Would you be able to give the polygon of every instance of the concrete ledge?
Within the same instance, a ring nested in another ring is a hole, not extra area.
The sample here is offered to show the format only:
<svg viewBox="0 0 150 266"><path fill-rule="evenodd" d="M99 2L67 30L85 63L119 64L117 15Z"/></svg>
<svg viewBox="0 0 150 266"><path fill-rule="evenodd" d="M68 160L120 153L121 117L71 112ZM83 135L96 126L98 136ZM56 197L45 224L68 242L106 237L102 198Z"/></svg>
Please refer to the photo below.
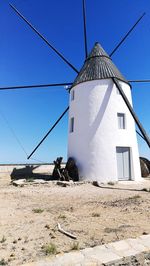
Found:
<svg viewBox="0 0 150 266"><path fill-rule="evenodd" d="M54 257L50 258L50 257L40 261L32 263L24 264L24 266L122 266L130 266L134 265L143 266L150 265L150 235L144 235L134 239L130 238L130 239L123 240L91 248L87 248L83 250L62 254L59 254Z"/></svg>

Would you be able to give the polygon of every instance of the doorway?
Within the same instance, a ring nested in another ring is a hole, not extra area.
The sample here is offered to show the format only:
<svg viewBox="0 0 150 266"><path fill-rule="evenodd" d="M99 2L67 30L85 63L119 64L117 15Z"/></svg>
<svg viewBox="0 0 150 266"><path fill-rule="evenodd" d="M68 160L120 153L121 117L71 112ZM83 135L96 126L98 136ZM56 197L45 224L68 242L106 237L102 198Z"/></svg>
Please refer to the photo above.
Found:
<svg viewBox="0 0 150 266"><path fill-rule="evenodd" d="M131 180L131 159L130 148L128 147L116 147L117 164L118 176L118 180L120 181Z"/></svg>

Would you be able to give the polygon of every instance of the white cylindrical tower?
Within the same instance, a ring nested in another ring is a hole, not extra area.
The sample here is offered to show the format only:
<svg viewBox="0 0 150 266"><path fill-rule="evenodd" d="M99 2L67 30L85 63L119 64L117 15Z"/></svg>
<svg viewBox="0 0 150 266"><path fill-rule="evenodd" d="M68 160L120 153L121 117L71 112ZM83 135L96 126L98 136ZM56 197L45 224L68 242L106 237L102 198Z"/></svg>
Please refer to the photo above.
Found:
<svg viewBox="0 0 150 266"><path fill-rule="evenodd" d="M73 157L77 164L79 170L80 180L96 180L100 182L106 183L110 181L127 180L140 180L141 176L138 149L134 121L123 99L115 85L112 79L114 77L118 79L123 90L132 105L131 93L131 89L128 83L99 44L97 42L92 51L86 60L84 65L74 82L70 92L69 120L68 151L68 157Z"/></svg>

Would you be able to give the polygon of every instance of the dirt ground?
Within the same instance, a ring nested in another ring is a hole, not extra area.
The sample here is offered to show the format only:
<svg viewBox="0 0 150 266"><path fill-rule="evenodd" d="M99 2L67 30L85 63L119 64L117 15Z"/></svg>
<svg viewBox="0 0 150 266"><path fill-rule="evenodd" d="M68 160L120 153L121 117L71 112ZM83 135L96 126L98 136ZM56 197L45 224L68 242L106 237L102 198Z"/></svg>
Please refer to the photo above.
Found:
<svg viewBox="0 0 150 266"><path fill-rule="evenodd" d="M67 252L73 249L80 249L132 237L136 237L140 235L150 233L150 193L145 191L136 191L137 186L132 183L127 185L108 185L104 188L100 188L89 184L76 185L76 186L61 187L51 182L48 184L38 184L29 183L22 187L16 187L6 182L0 182L0 265L21 265L26 262L35 261L51 253L60 252ZM71 233L77 236L76 240L71 239L58 231L57 223L60 223L61 227ZM150 180L140 186L141 189L145 187L150 188Z"/></svg>

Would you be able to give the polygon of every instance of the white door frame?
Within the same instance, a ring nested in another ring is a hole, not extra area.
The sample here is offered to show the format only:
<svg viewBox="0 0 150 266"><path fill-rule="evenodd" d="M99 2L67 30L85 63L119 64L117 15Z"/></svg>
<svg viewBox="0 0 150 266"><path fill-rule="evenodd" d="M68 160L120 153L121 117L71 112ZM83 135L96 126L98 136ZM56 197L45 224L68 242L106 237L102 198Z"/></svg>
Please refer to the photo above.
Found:
<svg viewBox="0 0 150 266"><path fill-rule="evenodd" d="M116 157L117 167L118 177L118 181L127 181L131 180L131 148L129 147L121 146L117 146L116 149Z"/></svg>

